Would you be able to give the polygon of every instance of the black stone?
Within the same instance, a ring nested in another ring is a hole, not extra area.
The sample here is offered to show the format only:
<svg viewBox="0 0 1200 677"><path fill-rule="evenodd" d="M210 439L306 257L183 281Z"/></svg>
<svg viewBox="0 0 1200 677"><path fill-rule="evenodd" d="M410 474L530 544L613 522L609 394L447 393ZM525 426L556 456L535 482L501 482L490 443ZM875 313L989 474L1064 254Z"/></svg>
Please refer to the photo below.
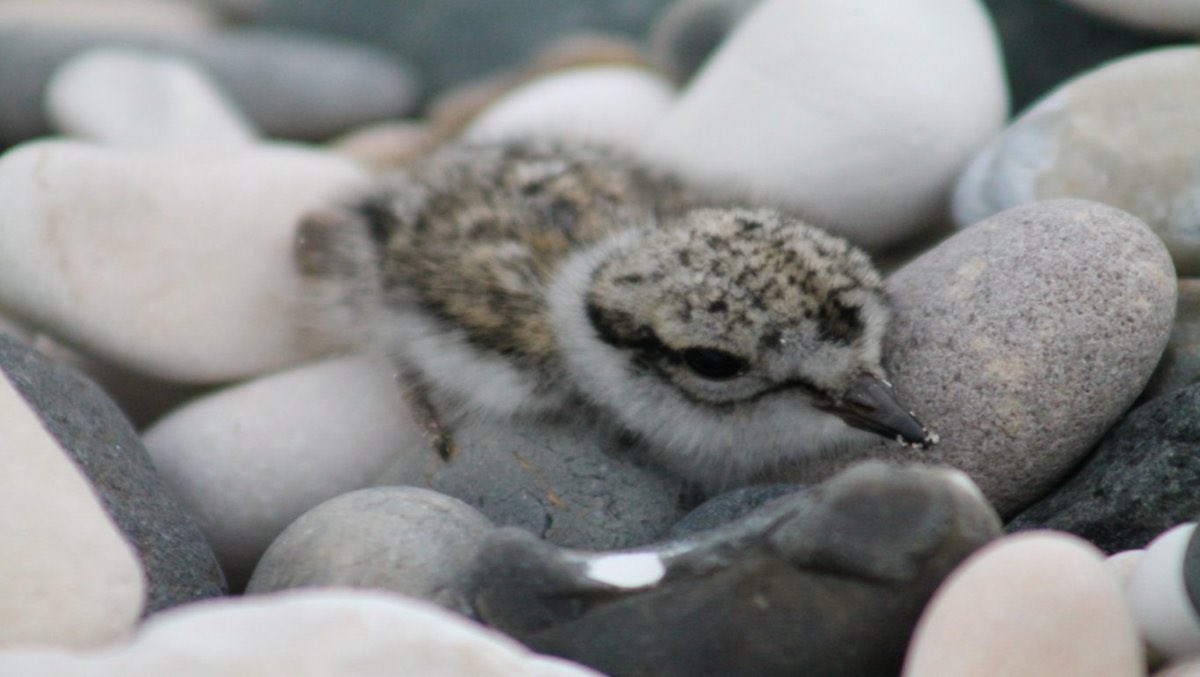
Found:
<svg viewBox="0 0 1200 677"><path fill-rule="evenodd" d="M9 335L0 334L0 368L41 420L46 428L90 480L107 512L137 551L148 579L147 614L190 601L223 595L228 591L215 555L197 524L170 493L157 474L136 432L119 409L98 386L72 369L47 358Z"/></svg>
<svg viewBox="0 0 1200 677"><path fill-rule="evenodd" d="M659 582L637 589L619 588L590 576L589 569L609 555L562 550L518 529L497 529L482 549L471 583L473 605L479 619L509 633L537 651L567 657L612 675L881 675L898 673L914 624L939 582L966 556L1000 532L998 517L985 502L953 483L943 471L924 468L899 468L875 462L858 465L822 484L788 496L722 528L636 551L656 555L666 570Z"/></svg>
<svg viewBox="0 0 1200 677"><path fill-rule="evenodd" d="M1200 417L1200 384L1195 384L1159 397L1135 409L1113 428L1090 456L1064 485L1020 514L1007 525L1009 531L1046 528L1068 531L1087 539L1109 553L1145 546L1148 541L1169 528L1192 519L1200 512Z"/></svg>

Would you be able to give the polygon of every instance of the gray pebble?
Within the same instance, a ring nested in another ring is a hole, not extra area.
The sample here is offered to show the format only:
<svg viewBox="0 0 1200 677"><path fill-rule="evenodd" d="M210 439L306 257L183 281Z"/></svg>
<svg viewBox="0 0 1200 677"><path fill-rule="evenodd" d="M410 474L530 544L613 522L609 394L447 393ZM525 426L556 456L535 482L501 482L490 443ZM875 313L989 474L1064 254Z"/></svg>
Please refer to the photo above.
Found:
<svg viewBox="0 0 1200 677"><path fill-rule="evenodd" d="M246 590L252 594L302 587L338 586L383 589L431 601L455 611L467 613L471 610L464 594L464 578L492 525L479 513L460 501L432 491L411 487L378 487L351 492L327 501L305 513L279 535L260 560Z"/></svg>
<svg viewBox="0 0 1200 677"><path fill-rule="evenodd" d="M680 83L687 82L736 25L745 13L758 4L759 0L677 0L657 18L648 38L651 58L656 64Z"/></svg>

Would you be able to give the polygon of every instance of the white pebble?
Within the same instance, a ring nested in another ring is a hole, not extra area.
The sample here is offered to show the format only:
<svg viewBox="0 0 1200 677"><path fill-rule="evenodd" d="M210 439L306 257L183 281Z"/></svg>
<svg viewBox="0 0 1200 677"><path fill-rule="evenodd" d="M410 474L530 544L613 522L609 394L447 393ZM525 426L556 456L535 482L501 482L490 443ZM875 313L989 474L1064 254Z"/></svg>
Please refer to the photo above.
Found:
<svg viewBox="0 0 1200 677"><path fill-rule="evenodd" d="M949 576L926 607L914 633L903 670L904 677L959 675L977 677L1139 677L1144 674L1142 646L1119 584L1105 566L1103 553L1082 539L1062 532L1024 532L996 540L970 557Z"/></svg>
<svg viewBox="0 0 1200 677"><path fill-rule="evenodd" d="M1131 575L1127 589L1130 603L1148 645L1156 652L1166 658L1179 658L1200 655L1200 617L1190 603L1184 584L1182 564L1185 550L1196 527L1194 522L1173 527L1156 538L1147 546L1145 555Z"/></svg>
<svg viewBox="0 0 1200 677"><path fill-rule="evenodd" d="M744 190L754 198L798 210L863 245L880 246L900 241L923 228L940 213L955 176L972 154L1001 129L1007 115L1007 90L994 30L978 0L767 0L747 14L654 129L643 149L649 157L712 187Z"/></svg>
<svg viewBox="0 0 1200 677"><path fill-rule="evenodd" d="M39 141L18 146L0 158L0 292L0 311L50 334L86 354L147 374L184 382L217 382L257 374L309 358L327 349L304 337L300 297L303 285L291 255L294 230L300 215L368 180L366 171L345 159L297 146L264 145L241 151L158 151L107 147L74 141Z"/></svg>
<svg viewBox="0 0 1200 677"><path fill-rule="evenodd" d="M121 145L166 146L216 149L244 147L256 141L257 133L252 124L207 75L194 65L182 59L129 48L105 47L87 51L69 60L57 69L47 84L46 105L51 122L62 133L90 140Z"/></svg>
<svg viewBox="0 0 1200 677"><path fill-rule="evenodd" d="M398 461L420 462L426 446L396 384L392 370L362 358L336 358L262 378L208 395L168 415L145 433L144 440L156 468L198 520L235 586L247 578L261 555L280 532L304 512L335 496L378 483L381 471Z"/></svg>
<svg viewBox="0 0 1200 677"><path fill-rule="evenodd" d="M534 654L510 638L429 604L384 593L338 590L311 590L250 597L221 599L177 607L151 617L131 644L91 655L44 651L0 651L0 675L54 675L58 677L124 677L128 675L187 677L249 675L300 677L419 675L423 677L506 677L513 674L531 677L599 677L595 672L560 659Z"/></svg>
<svg viewBox="0 0 1200 677"><path fill-rule="evenodd" d="M88 647L111 641L131 629L141 615L146 595L146 584L139 558L100 503L91 484L46 429L8 379L0 371L0 646L33 645ZM0 674L18 674L1 669Z"/></svg>
<svg viewBox="0 0 1200 677"><path fill-rule="evenodd" d="M674 88L668 79L647 69L624 66L595 66L559 71L524 84L484 110L462 134L465 139L471 141L491 141L532 137L566 137L611 144L629 148L640 142L673 101Z"/></svg>

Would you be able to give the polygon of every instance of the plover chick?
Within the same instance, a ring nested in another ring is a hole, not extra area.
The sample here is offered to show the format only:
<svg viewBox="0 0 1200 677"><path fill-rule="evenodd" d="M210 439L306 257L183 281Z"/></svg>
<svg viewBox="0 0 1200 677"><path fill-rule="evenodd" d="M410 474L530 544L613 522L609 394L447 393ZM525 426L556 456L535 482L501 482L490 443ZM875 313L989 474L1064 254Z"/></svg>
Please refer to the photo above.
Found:
<svg viewBox="0 0 1200 677"><path fill-rule="evenodd" d="M295 253L327 327L389 354L426 390L439 419L448 424L469 412L498 416L586 416L609 422L641 439L663 467L709 488L734 486L780 463L836 451L854 440L854 427L923 447L933 443L931 436L895 398L881 366L881 346L889 317L880 277L864 252L800 220L768 209L709 207L677 181L603 148L554 143L451 147L382 181L369 194L307 216L299 228Z"/></svg>

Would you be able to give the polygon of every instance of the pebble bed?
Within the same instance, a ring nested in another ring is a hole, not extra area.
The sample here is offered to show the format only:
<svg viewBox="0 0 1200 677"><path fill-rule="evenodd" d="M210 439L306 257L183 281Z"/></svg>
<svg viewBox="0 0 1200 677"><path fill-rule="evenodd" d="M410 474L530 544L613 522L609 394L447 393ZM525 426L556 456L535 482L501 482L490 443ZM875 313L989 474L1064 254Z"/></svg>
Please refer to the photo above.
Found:
<svg viewBox="0 0 1200 677"><path fill-rule="evenodd" d="M1200 46L1200 14L1188 0L687 0L514 2L349 0L0 0L0 571L0 675L609 675L1200 676L1200 279ZM804 215L871 251L884 273L893 313L883 360L898 393L941 438L930 450L876 441L776 473L760 484L709 497L638 458L629 441L587 421L463 420L451 458L437 454L389 365L348 351L307 323L292 239L301 216L370 184L374 176L455 141L501 142L534 134L611 144L690 181Z"/></svg>

